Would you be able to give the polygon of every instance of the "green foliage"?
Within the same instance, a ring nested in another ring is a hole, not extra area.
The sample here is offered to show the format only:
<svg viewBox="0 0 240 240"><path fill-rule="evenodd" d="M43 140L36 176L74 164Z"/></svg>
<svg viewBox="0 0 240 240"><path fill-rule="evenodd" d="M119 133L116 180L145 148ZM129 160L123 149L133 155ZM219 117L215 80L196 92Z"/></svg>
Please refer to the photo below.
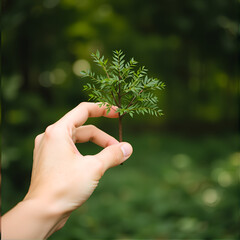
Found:
<svg viewBox="0 0 240 240"><path fill-rule="evenodd" d="M148 77L147 72L148 71L144 66L140 67L136 70L137 61L132 58L126 63L125 56L121 50L115 50L113 53L113 58L111 63L103 56L100 55L99 51L92 55L95 63L102 68L104 75L97 75L93 72L89 71L82 71L81 73L83 77L89 77L94 82L84 85L84 90L89 91L90 100L99 101L101 106L105 104L109 112L111 108L114 105L118 106L117 113L118 111L121 117L128 113L132 118L134 113L140 114L144 114L146 113L157 116L161 116L163 111L158 108L158 99L154 92L155 91L164 89L165 85L163 82L156 78L152 78Z"/></svg>

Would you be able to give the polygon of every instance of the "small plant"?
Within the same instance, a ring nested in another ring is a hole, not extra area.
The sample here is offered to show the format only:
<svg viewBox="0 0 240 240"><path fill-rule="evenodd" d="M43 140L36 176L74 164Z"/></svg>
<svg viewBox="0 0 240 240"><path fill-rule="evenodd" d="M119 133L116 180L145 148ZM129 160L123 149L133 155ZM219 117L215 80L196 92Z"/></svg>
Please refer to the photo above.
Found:
<svg viewBox="0 0 240 240"><path fill-rule="evenodd" d="M84 90L89 91L90 100L92 100L100 102L99 106L106 105L107 111L108 113L114 105L118 107L117 111L119 115L119 141L122 142L122 120L125 115L128 114L133 118L134 113L143 114L147 113L152 115L159 116L163 115L161 110L157 106L158 99L154 92L156 90L160 90L164 89L165 85L163 82L156 78L149 78L147 74L147 70L144 66L136 69L137 62L132 57L129 62L124 61L125 56L121 50L115 50L113 53L113 58L110 64L107 59L100 55L99 51L91 55L97 65L101 67L104 73L103 75L97 75L93 72L89 71L82 71L81 73L83 77L88 77L94 82L84 85Z"/></svg>

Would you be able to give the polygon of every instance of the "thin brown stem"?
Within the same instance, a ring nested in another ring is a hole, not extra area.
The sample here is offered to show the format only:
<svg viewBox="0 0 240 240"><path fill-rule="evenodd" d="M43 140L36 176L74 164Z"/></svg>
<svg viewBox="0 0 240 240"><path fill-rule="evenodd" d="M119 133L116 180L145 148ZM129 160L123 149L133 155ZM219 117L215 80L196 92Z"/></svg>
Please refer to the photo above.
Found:
<svg viewBox="0 0 240 240"><path fill-rule="evenodd" d="M119 142L122 142L123 138L122 140L122 116L119 112ZM118 101L120 109L122 107L121 104L121 85L120 80L122 79L120 74L120 70L119 73L119 83L118 88L119 86L118 93Z"/></svg>
<svg viewBox="0 0 240 240"><path fill-rule="evenodd" d="M133 105L135 105L133 104L137 101L134 102L134 101L138 95L139 96L143 91L143 89L134 97L133 98L130 102L127 107L128 108ZM128 113L126 111L123 115L122 113L122 117Z"/></svg>
<svg viewBox="0 0 240 240"><path fill-rule="evenodd" d="M119 142L122 142L122 116L119 112ZM118 100L119 106L121 109L121 86L119 82Z"/></svg>
<svg viewBox="0 0 240 240"><path fill-rule="evenodd" d="M120 112L119 114L119 142L122 142L123 141L122 134L122 117L124 116L120 115Z"/></svg>
<svg viewBox="0 0 240 240"><path fill-rule="evenodd" d="M126 93L121 94L121 98L122 97L130 93L130 91L128 92L124 92Z"/></svg>
<svg viewBox="0 0 240 240"><path fill-rule="evenodd" d="M143 89L134 97L133 98L128 105L127 108L131 106L136 98L137 97L143 92Z"/></svg>
<svg viewBox="0 0 240 240"><path fill-rule="evenodd" d="M113 98L117 106L120 107L120 105L116 98L115 97L113 92L111 92Z"/></svg>
<svg viewBox="0 0 240 240"><path fill-rule="evenodd" d="M105 66L103 67L106 74L108 78L109 79L110 79L109 75Z"/></svg>
<svg viewBox="0 0 240 240"><path fill-rule="evenodd" d="M119 142L122 142L123 141L122 132L122 121L123 115L120 115L120 112L119 115ZM119 164L122 165L123 165L123 163Z"/></svg>

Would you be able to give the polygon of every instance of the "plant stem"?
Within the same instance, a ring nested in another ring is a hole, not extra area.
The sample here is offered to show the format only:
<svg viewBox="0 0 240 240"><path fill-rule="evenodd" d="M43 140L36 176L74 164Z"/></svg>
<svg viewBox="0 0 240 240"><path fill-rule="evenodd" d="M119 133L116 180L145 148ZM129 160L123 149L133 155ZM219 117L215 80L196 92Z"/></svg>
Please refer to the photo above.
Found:
<svg viewBox="0 0 240 240"><path fill-rule="evenodd" d="M122 120L123 116L122 115L121 116L119 112L119 142L122 142L123 138L122 140ZM119 165L123 165L123 163L122 163Z"/></svg>
<svg viewBox="0 0 240 240"><path fill-rule="evenodd" d="M119 107L121 107L116 98L115 97L113 92L111 92L111 93L116 105Z"/></svg>
<svg viewBox="0 0 240 240"><path fill-rule="evenodd" d="M110 77L105 66L103 66L103 67L108 79L110 79Z"/></svg>
<svg viewBox="0 0 240 240"><path fill-rule="evenodd" d="M119 142L122 142L123 141L122 134L122 117L124 116L119 113ZM118 96L118 101L120 108L122 107L121 102L121 86L120 81L119 81L119 85ZM120 80L122 79L120 74L120 70L119 72L119 79ZM123 165L123 163L119 164L122 165Z"/></svg>
<svg viewBox="0 0 240 240"><path fill-rule="evenodd" d="M123 141L122 134L122 117L124 116L119 113L119 142L122 142ZM119 83L118 88L119 86L118 93L118 101L120 109L122 107L121 98L121 85L120 81L122 78L120 74L120 69L119 72ZM119 164L122 165L123 165L123 163Z"/></svg>
<svg viewBox="0 0 240 240"><path fill-rule="evenodd" d="M122 140L122 120L123 116L122 115L121 116L119 112L119 142L122 142L123 138Z"/></svg>
<svg viewBox="0 0 240 240"><path fill-rule="evenodd" d="M131 106L132 104L133 106L133 103L137 96L139 96L143 91L143 89L132 99L127 107L127 108Z"/></svg>
<svg viewBox="0 0 240 240"><path fill-rule="evenodd" d="M119 112L119 142L122 142L123 138L122 140L122 117L123 117ZM118 97L118 101L120 109L122 107L121 104L121 85L119 80L119 82ZM119 72L119 79L120 81L121 79L120 70Z"/></svg>

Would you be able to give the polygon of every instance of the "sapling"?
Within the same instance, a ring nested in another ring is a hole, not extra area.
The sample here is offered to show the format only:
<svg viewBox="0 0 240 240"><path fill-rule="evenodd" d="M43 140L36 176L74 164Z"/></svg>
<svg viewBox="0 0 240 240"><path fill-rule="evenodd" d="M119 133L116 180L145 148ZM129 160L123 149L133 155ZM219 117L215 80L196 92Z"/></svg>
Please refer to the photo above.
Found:
<svg viewBox="0 0 240 240"><path fill-rule="evenodd" d="M132 118L135 113L144 115L145 113L157 116L163 115L157 104L158 100L157 96L154 94L155 90L160 90L164 89L165 85L163 82L156 78L150 78L147 74L147 69L143 66L136 69L138 62L131 58L129 62L125 61L125 56L121 50L115 50L113 53L113 57L111 63L103 56L101 56L99 50L91 55L98 66L100 66L103 71L103 75L98 75L90 71L82 71L81 74L84 77L89 77L92 81L92 83L88 83L84 85L83 90L89 91L89 100L98 101L100 107L105 105L108 114L113 106L118 106L117 110L119 117L119 141L122 142L122 119L128 113Z"/></svg>

